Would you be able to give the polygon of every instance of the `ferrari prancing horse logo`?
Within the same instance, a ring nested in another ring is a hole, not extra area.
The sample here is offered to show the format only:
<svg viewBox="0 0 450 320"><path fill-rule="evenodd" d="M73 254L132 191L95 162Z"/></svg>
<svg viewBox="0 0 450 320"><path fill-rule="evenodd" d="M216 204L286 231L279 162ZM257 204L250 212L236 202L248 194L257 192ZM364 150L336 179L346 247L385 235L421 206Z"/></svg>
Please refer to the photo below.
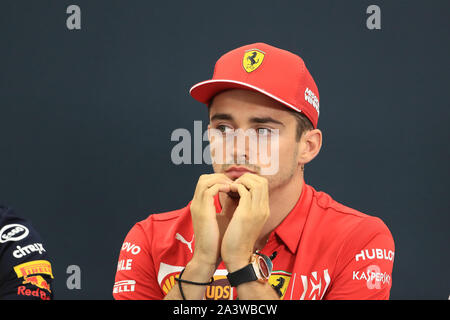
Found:
<svg viewBox="0 0 450 320"><path fill-rule="evenodd" d="M243 58L243 67L245 71L249 73L255 70L262 64L265 54L265 53L257 49L252 49L246 51Z"/></svg>

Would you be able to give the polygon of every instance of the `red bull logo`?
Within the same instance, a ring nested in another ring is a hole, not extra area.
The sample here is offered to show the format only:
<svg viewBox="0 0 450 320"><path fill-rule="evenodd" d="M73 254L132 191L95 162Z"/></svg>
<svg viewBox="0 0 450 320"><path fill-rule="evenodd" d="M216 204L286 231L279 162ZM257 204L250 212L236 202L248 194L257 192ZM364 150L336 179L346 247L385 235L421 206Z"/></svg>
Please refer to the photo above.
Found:
<svg viewBox="0 0 450 320"><path fill-rule="evenodd" d="M27 284L29 283L36 286L36 287L47 290L49 292L51 292L50 286L48 283L42 276L38 275L33 275L35 276L30 276L23 278L26 280L21 284Z"/></svg>

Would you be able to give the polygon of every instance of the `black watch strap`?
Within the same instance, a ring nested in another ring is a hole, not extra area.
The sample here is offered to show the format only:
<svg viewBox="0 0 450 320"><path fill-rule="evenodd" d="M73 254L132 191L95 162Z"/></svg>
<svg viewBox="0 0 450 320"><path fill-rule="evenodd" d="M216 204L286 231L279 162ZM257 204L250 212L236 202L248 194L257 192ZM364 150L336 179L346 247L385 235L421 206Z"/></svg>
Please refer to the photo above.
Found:
<svg viewBox="0 0 450 320"><path fill-rule="evenodd" d="M253 268L252 264L248 264L248 265L238 270L231 273L228 273L227 277L229 282L232 287L236 287L241 284L244 283L254 281L258 279Z"/></svg>

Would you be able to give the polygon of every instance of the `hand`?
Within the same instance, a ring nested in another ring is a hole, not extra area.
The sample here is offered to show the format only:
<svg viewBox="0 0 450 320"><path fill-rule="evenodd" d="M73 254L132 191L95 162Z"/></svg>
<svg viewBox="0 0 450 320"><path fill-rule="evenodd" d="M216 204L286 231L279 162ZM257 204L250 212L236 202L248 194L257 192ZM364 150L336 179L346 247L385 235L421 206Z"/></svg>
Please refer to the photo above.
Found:
<svg viewBox="0 0 450 320"><path fill-rule="evenodd" d="M267 179L251 173L245 173L230 185L231 191L238 192L240 196L239 203L230 221L223 237L221 248L221 255L230 273L243 267L248 264L253 253L255 244L270 214L268 184Z"/></svg>
<svg viewBox="0 0 450 320"><path fill-rule="evenodd" d="M200 176L198 181L192 202L190 208L192 219L195 238L195 250L191 261L201 265L213 266L217 267L219 261L221 240L227 224L226 219L217 219L216 215L216 211L214 203L214 196L219 192L230 192L230 185L233 181L223 174L207 174Z"/></svg>

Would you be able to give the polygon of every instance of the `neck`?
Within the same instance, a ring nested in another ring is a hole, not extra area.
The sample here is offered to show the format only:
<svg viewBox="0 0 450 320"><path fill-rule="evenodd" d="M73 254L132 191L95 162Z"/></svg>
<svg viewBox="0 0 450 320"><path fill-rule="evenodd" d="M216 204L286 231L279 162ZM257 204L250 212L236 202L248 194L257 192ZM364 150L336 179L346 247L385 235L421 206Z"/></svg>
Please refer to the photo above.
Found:
<svg viewBox="0 0 450 320"><path fill-rule="evenodd" d="M295 206L302 192L303 186L303 174L296 174L288 183L279 187L270 190L269 199L270 215L265 225L262 230L261 234L257 241L256 245L258 249L262 249L267 241L271 233L287 216Z"/></svg>

